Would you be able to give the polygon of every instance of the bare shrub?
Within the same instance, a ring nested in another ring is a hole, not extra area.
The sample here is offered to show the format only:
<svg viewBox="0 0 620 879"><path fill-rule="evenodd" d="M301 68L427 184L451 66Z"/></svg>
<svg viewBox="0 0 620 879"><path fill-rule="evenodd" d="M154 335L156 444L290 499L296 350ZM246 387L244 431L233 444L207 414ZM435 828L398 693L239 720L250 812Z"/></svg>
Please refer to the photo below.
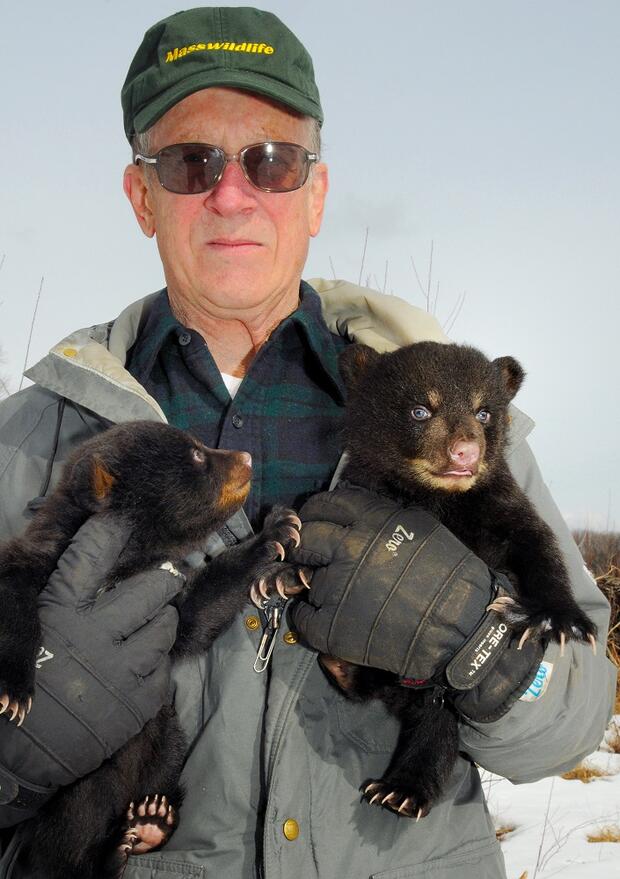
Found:
<svg viewBox="0 0 620 879"><path fill-rule="evenodd" d="M593 574L601 591L606 595L611 607L610 629L607 644L607 654L612 661L620 670L620 533L610 532L575 531L573 535L588 567ZM617 682L615 712L620 715L620 677Z"/></svg>

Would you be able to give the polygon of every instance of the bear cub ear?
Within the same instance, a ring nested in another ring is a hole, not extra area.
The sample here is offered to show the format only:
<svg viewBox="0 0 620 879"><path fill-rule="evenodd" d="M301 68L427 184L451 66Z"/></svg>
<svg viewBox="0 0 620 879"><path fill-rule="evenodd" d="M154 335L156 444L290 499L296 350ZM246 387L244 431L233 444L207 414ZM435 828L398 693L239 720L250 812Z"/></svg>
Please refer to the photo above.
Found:
<svg viewBox="0 0 620 879"><path fill-rule="evenodd" d="M79 448L67 464L62 478L66 487L77 505L91 515L102 511L106 506L117 478L111 473L108 466L100 456L89 449L85 454Z"/></svg>
<svg viewBox="0 0 620 879"><path fill-rule="evenodd" d="M93 461L92 480L92 487L94 495L96 499L102 501L107 498L111 491L115 481L115 477L108 471L103 463L99 458L95 457Z"/></svg>
<svg viewBox="0 0 620 879"><path fill-rule="evenodd" d="M369 368L373 366L378 362L382 355L370 347L360 343L356 343L350 345L342 351L339 357L339 367L346 387L348 391L352 391Z"/></svg>
<svg viewBox="0 0 620 879"><path fill-rule="evenodd" d="M500 371L502 382L509 395L509 399L513 399L520 388L525 377L525 372L517 360L510 356L505 356L493 360L493 365Z"/></svg>

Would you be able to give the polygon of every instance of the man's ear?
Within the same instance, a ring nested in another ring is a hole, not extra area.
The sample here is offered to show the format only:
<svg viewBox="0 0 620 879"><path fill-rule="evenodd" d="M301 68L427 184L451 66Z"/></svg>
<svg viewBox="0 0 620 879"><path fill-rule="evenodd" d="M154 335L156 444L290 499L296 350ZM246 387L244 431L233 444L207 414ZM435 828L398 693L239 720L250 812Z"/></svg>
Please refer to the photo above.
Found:
<svg viewBox="0 0 620 879"><path fill-rule="evenodd" d="M502 382L509 395L509 399L513 399L521 386L525 376L525 372L517 360L510 356L506 356L498 358L493 361L493 365L499 370Z"/></svg>
<svg viewBox="0 0 620 879"><path fill-rule="evenodd" d="M144 168L134 164L129 164L125 170L123 180L123 189L131 204L140 227L145 235L150 238L154 235L156 230L154 216L151 205L151 194L146 182Z"/></svg>
<svg viewBox="0 0 620 879"><path fill-rule="evenodd" d="M311 170L309 214L309 233L312 238L318 235L321 226L325 203L326 196L328 191L328 171L327 166L323 163L318 163Z"/></svg>
<svg viewBox="0 0 620 879"><path fill-rule="evenodd" d="M352 344L343 350L339 357L339 367L346 387L349 392L353 391L366 372L380 360L381 356L377 351L363 344Z"/></svg>

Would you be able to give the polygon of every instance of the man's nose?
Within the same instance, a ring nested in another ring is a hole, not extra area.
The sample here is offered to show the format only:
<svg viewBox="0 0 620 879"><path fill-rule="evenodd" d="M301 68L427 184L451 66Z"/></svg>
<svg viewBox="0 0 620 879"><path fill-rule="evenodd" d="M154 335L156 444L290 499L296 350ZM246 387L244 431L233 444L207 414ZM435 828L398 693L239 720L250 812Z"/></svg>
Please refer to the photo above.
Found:
<svg viewBox="0 0 620 879"><path fill-rule="evenodd" d="M256 200L256 189L246 179L237 161L229 161L225 167L220 180L213 189L206 194L205 206L223 215L229 215L243 211L249 211L254 207Z"/></svg>

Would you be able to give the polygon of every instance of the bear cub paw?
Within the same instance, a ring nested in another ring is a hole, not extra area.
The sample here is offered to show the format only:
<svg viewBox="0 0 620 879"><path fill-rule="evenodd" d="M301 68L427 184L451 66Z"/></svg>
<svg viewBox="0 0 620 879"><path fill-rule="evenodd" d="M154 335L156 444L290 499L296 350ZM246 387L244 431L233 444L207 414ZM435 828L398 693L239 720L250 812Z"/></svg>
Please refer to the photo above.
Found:
<svg viewBox="0 0 620 879"><path fill-rule="evenodd" d="M288 549L299 546L301 521L294 511L281 507L274 507L265 520L260 536L267 555L265 562L256 569L250 592L252 601L259 607L263 606L264 601L275 595L280 595L284 600L308 587L311 571L289 563L283 563Z"/></svg>
<svg viewBox="0 0 620 879"><path fill-rule="evenodd" d="M519 601L507 596L500 596L486 609L498 612L513 629L520 633L519 650L528 639L551 638L560 644L562 656L566 641L574 640L589 643L596 654L596 641L597 627L570 597L562 605L553 607L531 606L523 599Z"/></svg>
<svg viewBox="0 0 620 879"><path fill-rule="evenodd" d="M17 720L17 726L21 726L26 716L31 710L34 691L35 662L31 655L32 651L21 649L15 645L15 649L3 651L0 655L0 667L2 671L0 678L0 714L5 714L7 719L12 722Z"/></svg>
<svg viewBox="0 0 620 879"><path fill-rule="evenodd" d="M419 819L429 814L432 806L432 798L424 794L402 789L386 780L368 782L363 789L363 797L369 804L380 806L391 811L400 816Z"/></svg>
<svg viewBox="0 0 620 879"><path fill-rule="evenodd" d="M142 854L157 848L165 843L178 823L176 812L165 796L148 796L136 807L133 801L129 806L126 817L126 825L118 852L127 857L131 854Z"/></svg>

